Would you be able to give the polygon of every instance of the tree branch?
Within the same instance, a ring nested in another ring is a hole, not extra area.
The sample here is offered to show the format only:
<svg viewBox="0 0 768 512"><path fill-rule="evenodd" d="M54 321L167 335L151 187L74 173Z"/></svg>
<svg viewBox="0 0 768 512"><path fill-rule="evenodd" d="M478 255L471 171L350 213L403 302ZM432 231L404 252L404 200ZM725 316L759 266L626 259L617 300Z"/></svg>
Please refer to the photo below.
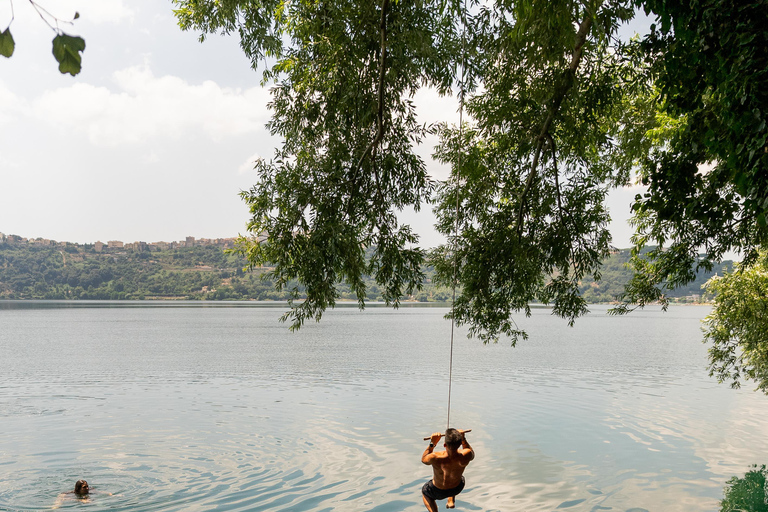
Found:
<svg viewBox="0 0 768 512"><path fill-rule="evenodd" d="M556 195L559 213L562 215L563 210L561 200L561 194L559 182L559 171L557 161L557 156L555 143L553 137L547 132L547 136L552 154L554 169L554 178L556 191Z"/></svg>
<svg viewBox="0 0 768 512"><path fill-rule="evenodd" d="M377 131L374 138L361 156L356 166L352 181L354 183L364 160L369 156L374 149L381 141L384 135L384 123L383 119L385 94L384 94L387 47L386 49L387 38L386 16L390 0L382 0L382 7L380 25L380 53L379 72L378 95L377 124Z"/></svg>
<svg viewBox="0 0 768 512"><path fill-rule="evenodd" d="M519 199L520 205L517 222L518 240L522 234L523 219L525 211L525 199L536 177L538 165L546 138L555 116L559 110L565 97L574 84L575 74L582 58L584 45L593 22L593 16L587 13L577 32L570 65L563 74L555 90L549 107L547 116L536 139L536 147L530 172L523 190Z"/></svg>

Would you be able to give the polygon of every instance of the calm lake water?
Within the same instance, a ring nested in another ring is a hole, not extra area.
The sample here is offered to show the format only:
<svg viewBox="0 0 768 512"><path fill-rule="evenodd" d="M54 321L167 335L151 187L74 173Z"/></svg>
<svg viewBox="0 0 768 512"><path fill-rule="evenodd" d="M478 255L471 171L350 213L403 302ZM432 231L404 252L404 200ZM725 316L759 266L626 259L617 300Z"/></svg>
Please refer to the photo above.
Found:
<svg viewBox="0 0 768 512"><path fill-rule="evenodd" d="M63 501L61 509L155 511L422 511L420 488L431 472L419 462L427 434L445 428L450 323L443 319L446 308L406 307L399 310L340 308L293 334L276 320L284 308L150 303L115 305L0 302L0 511L51 509L58 495L83 477L98 492L89 502ZM699 320L710 310L702 307L672 307L666 314L656 310L637 311L626 317L608 317L601 306L571 328L542 308L517 323L529 331L530 339L511 349L508 342L485 346L460 334L455 345L451 424L467 429L478 458L466 469L467 487L457 500L457 511L716 511L727 479L744 474L752 463L768 464L768 398L749 389L733 390L708 377Z"/></svg>

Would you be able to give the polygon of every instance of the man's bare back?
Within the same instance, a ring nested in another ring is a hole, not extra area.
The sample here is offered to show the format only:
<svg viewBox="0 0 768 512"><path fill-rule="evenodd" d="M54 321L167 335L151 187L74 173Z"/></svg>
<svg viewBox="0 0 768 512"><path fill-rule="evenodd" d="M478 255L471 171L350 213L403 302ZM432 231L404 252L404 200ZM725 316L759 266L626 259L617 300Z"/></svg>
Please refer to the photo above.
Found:
<svg viewBox="0 0 768 512"><path fill-rule="evenodd" d="M447 508L455 508L455 496L463 490L464 484L463 472L468 464L474 457L474 452L464 436L464 432L453 429L447 429L445 436L445 451L433 452L435 445L443 435L435 432L431 437L429 446L422 455L422 463L433 466L433 479L425 484L422 490L424 504L429 512L437 512L436 500L447 499Z"/></svg>

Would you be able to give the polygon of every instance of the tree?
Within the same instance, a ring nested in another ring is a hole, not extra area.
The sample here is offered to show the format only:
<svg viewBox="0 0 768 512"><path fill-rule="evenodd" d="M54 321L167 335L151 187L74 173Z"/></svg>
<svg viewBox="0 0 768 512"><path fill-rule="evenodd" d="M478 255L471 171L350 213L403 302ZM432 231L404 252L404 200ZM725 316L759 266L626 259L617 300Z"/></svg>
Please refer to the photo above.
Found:
<svg viewBox="0 0 768 512"><path fill-rule="evenodd" d="M260 182L243 195L253 216L248 229L255 234L268 232L267 243L248 243L245 250L252 265L269 263L275 267L269 274L281 289L294 279L306 287L306 300L290 309L295 327L308 318L317 318L339 298L338 283L348 284L362 306L367 295L363 275L373 275L387 304L397 304L401 296L421 287L424 250L409 247L418 240L410 228L399 224L395 211L411 205L418 208L431 198L434 186L421 159L413 151L426 132L417 122L411 96L425 84L447 93L455 74L450 64L457 45L452 7L416 2L363 1L333 2L289 2L268 0L255 5L249 2L192 1L176 1L181 28L240 33L242 47L256 67L265 56L277 61L265 74L265 80L276 80L270 107L274 113L268 127L286 141L271 162L259 162ZM299 297L299 284L291 287L294 299ZM368 259L364 256L366 247L376 247Z"/></svg>
<svg viewBox="0 0 768 512"><path fill-rule="evenodd" d="M59 64L59 71L63 74L70 73L73 77L81 71L81 54L85 49L85 41L80 37L67 34L60 28L60 24L70 24L79 17L79 13L75 12L73 19L69 21L62 20L49 12L34 0L28 1L43 21L53 30L56 35L52 41L52 52L54 57ZM0 55L9 58L14 54L15 44L10 28L14 20L13 9L13 0L8 0L11 8L12 17L6 29L0 33Z"/></svg>
<svg viewBox="0 0 768 512"><path fill-rule="evenodd" d="M713 277L706 283L706 289L715 294L713 311L705 319L705 340L711 343L710 354L710 375L717 377L720 382L730 381L733 387L739 387L742 380L750 380L757 383L757 388L768 395L768 311L768 252L763 251L755 263L750 265L743 263L737 266L736 270L721 277Z"/></svg>
<svg viewBox="0 0 768 512"><path fill-rule="evenodd" d="M553 303L553 313L570 321L587 312L587 304L577 287L587 275L598 281L601 263L610 250L609 216L604 201L610 187L628 183L634 155L642 146L641 136L656 123L650 99L650 84L645 80L640 55L614 37L619 22L632 18L633 10L619 2L517 2L510 11L503 2L480 10L467 24L473 28L472 47L482 48L470 66L484 90L468 99L467 111L477 121L473 127L441 130L442 142L435 153L440 160L452 164L454 179L438 189L438 229L445 234L460 233L453 244L432 252L439 282L450 286L455 264L461 291L456 300L454 314L460 323L470 323L470 332L487 341L506 333L513 341L527 335L516 327L511 314L518 310L530 315L529 302Z"/></svg>
<svg viewBox="0 0 768 512"><path fill-rule="evenodd" d="M765 465L759 467L755 465L752 470L748 471L743 478L733 477L727 482L728 486L724 489L724 499L720 502L721 508L721 512L768 512L768 487L766 487L766 478L768 475Z"/></svg>
<svg viewBox="0 0 768 512"><path fill-rule="evenodd" d="M396 210L434 202L440 231L451 237L451 243L430 252L438 283L452 285L455 273L460 288L453 315L484 340L525 336L515 325L511 314L528 310L532 300L553 304L554 313L572 322L588 308L577 286L586 275L596 280L611 245L604 199L609 188L628 184L638 164L650 194L637 200L638 248L655 241L662 247L645 260L636 257L638 275L627 290L627 301L640 304L663 298L662 288L694 279L696 265L708 265L730 247L750 250L764 242L759 211L765 208L765 123L761 124L766 78L761 55L765 34L758 30L763 2L754 2L732 19L711 10L729 7L725 1L528 0L463 3L457 0L308 2L175 0L182 29L239 34L242 47L256 67L270 59L263 79L274 82L270 130L286 141L272 160L259 162L260 182L243 195L251 210L250 232L267 234L264 243L243 239L241 247L252 265L274 264L272 275L281 289L293 278L306 287L307 299L287 313L295 328L308 318L316 318L339 297L336 283L347 282L363 306L366 292L362 274L373 274L386 302L397 305L400 296L419 288L423 276L418 268L427 256L409 227L397 223ZM471 120L464 126L421 127L410 98L422 86L461 96ZM433 184L414 150L429 128L441 135L435 158L452 166L448 182ZM641 6L659 18L661 26L642 41L620 41L616 29ZM738 138L749 135L745 156L728 160ZM718 22L747 33L730 38L720 32ZM712 250L702 259L690 252L712 240ZM698 173L697 164L715 161L715 171ZM698 56L709 40L719 45L705 58ZM718 231L734 223L732 244ZM757 124L748 128L742 118L751 108ZM684 73L689 62L701 73L692 79ZM376 247L369 261L364 257L365 247ZM744 98L734 118L728 110Z"/></svg>
<svg viewBox="0 0 768 512"><path fill-rule="evenodd" d="M692 281L697 270L704 267L708 270L729 251L741 251L746 267L756 260L760 249L768 244L768 143L768 54L765 50L768 45L768 1L707 0L702 2L645 0L643 6L658 16L661 27L654 27L642 45L659 93L660 109L673 122L668 126L667 143L656 148L644 158L640 171L641 182L648 186L648 192L636 198L634 222L637 228L634 264L636 276L627 289L625 298L628 303L666 302L665 291ZM644 245L657 243L658 247L646 255L639 254Z"/></svg>

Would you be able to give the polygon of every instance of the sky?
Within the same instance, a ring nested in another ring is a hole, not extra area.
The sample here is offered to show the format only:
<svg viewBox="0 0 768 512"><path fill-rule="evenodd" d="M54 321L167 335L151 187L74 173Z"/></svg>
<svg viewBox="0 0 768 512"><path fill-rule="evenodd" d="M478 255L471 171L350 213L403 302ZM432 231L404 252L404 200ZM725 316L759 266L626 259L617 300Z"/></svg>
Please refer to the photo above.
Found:
<svg viewBox="0 0 768 512"><path fill-rule="evenodd" d="M71 25L60 25L69 35L79 35L86 40L82 72L75 77L60 74L50 48L54 33L27 2L15 0L11 30L17 46L10 60L0 56L0 233L81 243L112 240L153 242L181 240L187 236L215 238L245 234L249 211L238 195L257 181L252 162L258 157L270 158L278 142L264 127L269 118L269 90L260 86L261 73L252 70L235 37L210 36L201 44L196 33L179 30L170 1L144 0L39 0L55 17L70 21L77 11L81 16ZM613 246L630 247L629 207L637 189L614 190L608 201L612 217ZM458 122L455 100L426 90L415 97L421 122ZM444 240L433 228L434 218L428 206L416 214L408 210L400 216L420 234L422 247L433 247ZM429 172L437 179L445 179L448 170L428 160L435 140L430 138L418 151L428 162ZM0 0L0 32L11 20L10 0Z"/></svg>

